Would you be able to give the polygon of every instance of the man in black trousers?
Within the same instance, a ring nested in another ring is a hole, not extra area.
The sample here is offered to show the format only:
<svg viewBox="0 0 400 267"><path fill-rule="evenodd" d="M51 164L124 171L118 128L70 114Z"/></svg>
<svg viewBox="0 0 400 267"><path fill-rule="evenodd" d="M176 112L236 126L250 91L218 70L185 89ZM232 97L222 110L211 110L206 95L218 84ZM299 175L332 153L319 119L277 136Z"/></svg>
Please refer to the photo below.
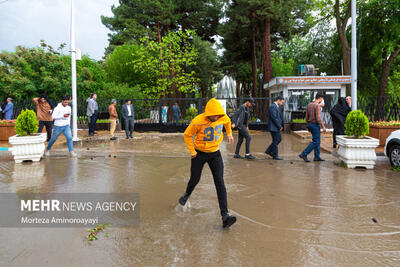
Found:
<svg viewBox="0 0 400 267"><path fill-rule="evenodd" d="M134 108L132 104L130 99L127 99L122 107L122 117L124 121L125 131L126 135L126 139L133 138L134 122Z"/></svg>
<svg viewBox="0 0 400 267"><path fill-rule="evenodd" d="M272 142L265 152L266 154L271 156L274 160L281 160L283 159L279 157L278 152L278 146L282 139L281 132L283 129L283 121L282 116L280 110L280 106L282 106L284 102L284 98L281 96L277 96L275 99L274 103L270 106L269 110L268 119L268 123L267 127L271 134L272 138Z"/></svg>
<svg viewBox="0 0 400 267"><path fill-rule="evenodd" d="M251 98L247 98L244 104L240 106L239 110L235 113L232 124L232 128L238 127L238 141L235 152L234 158L239 158L239 159L243 158L239 153L244 137L246 140L246 151L245 158L251 160L255 159L255 157L250 154L250 147L251 137L249 133L248 122L249 124L250 117L249 108L256 105L254 99L250 97Z"/></svg>

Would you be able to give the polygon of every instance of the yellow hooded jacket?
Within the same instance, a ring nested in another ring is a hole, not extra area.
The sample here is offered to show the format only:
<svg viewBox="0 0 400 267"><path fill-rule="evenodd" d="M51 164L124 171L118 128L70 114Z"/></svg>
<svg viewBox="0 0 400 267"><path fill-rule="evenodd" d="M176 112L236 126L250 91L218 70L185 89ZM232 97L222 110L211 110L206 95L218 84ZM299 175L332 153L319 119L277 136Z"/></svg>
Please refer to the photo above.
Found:
<svg viewBox="0 0 400 267"><path fill-rule="evenodd" d="M184 134L184 139L190 153L193 156L197 154L196 149L203 152L210 153L214 152L219 150L219 146L223 139L223 127L225 127L228 136L232 136L231 121L229 117L225 113L220 103L214 98L213 98L208 101L205 110L205 112L195 117L190 124L186 130ZM213 122L208 119L208 116L216 116L217 115L221 116L217 121ZM195 136L194 143L193 142L193 136Z"/></svg>

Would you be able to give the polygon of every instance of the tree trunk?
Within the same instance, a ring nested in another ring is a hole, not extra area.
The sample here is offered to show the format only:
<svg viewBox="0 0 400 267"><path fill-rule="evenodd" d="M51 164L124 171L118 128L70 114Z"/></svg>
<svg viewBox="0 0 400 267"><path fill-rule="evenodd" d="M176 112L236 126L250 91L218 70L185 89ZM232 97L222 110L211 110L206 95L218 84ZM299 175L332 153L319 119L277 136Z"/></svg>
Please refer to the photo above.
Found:
<svg viewBox="0 0 400 267"><path fill-rule="evenodd" d="M236 81L236 98L240 98L240 82L238 81Z"/></svg>
<svg viewBox="0 0 400 267"><path fill-rule="evenodd" d="M344 75L351 75L351 51L348 40L346 34L347 24L349 19L351 15L351 1L348 1L347 9L345 11L345 15L343 19L342 18L340 14L340 5L339 0L335 0L334 11L334 13L336 21L336 26L338 35L341 45L343 64L343 71ZM346 92L349 96L351 90L351 86L350 85L346 85Z"/></svg>
<svg viewBox="0 0 400 267"><path fill-rule="evenodd" d="M380 81L379 90L379 97L383 97L387 96L388 77L389 77L391 69L391 67L394 61L400 53L400 47L398 47L390 56L389 58L382 63L382 69Z"/></svg>
<svg viewBox="0 0 400 267"><path fill-rule="evenodd" d="M253 79L252 93L252 97L256 97L257 87L257 67L256 48L256 40L255 31L256 31L255 27L255 23L254 19L255 17L255 13L253 13L252 18L251 32L252 46L252 75Z"/></svg>
<svg viewBox="0 0 400 267"><path fill-rule="evenodd" d="M157 22L157 26L158 40L159 45L160 49L160 66L162 69L163 59L163 55L161 43L162 41L161 33L160 22ZM163 96L164 100L166 97L166 93L165 88L164 86L163 92ZM164 80L164 71L162 71L162 75L161 76L162 80Z"/></svg>
<svg viewBox="0 0 400 267"><path fill-rule="evenodd" d="M265 20L265 27L263 35L264 43L264 51L265 55L264 60L264 83L269 82L273 77L272 68L271 47L271 31L270 33L271 27L271 23L270 18L267 17ZM269 90L263 90L263 95L269 96Z"/></svg>

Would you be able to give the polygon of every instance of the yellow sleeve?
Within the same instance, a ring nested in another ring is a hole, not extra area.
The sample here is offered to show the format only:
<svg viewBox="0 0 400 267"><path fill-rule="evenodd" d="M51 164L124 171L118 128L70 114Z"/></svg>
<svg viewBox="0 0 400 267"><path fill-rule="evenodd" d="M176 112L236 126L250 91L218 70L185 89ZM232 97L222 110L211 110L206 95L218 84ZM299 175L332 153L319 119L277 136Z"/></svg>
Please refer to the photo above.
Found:
<svg viewBox="0 0 400 267"><path fill-rule="evenodd" d="M231 122L230 118L226 115L226 123L225 121L224 125L226 132L227 136L232 136L232 131Z"/></svg>
<svg viewBox="0 0 400 267"><path fill-rule="evenodd" d="M190 124L187 128L184 133L184 140L189 151L192 156L198 155L197 154L197 152L195 150L193 142L193 138L192 138L197 132L197 127Z"/></svg>

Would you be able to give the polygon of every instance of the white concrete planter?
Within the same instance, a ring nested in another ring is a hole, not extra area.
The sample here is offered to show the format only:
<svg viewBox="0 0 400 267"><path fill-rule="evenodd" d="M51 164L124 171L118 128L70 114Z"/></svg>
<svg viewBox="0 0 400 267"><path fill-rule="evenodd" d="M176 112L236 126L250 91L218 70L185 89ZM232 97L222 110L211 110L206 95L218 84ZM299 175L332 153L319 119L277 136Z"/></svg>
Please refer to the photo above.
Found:
<svg viewBox="0 0 400 267"><path fill-rule="evenodd" d="M9 142L12 146L11 151L13 156L16 163L20 163L23 161L31 161L35 162L39 162L44 153L45 149L45 143L47 136L45 132L40 134L36 134L32 136L21 136L15 135L9 138Z"/></svg>
<svg viewBox="0 0 400 267"><path fill-rule="evenodd" d="M339 145L338 154L339 158L346 164L348 168L364 167L368 169L373 169L375 164L376 158L376 154L375 150L379 145L379 140L371 137L367 136L361 139L356 139L342 135L340 136L336 136L337 144Z"/></svg>

